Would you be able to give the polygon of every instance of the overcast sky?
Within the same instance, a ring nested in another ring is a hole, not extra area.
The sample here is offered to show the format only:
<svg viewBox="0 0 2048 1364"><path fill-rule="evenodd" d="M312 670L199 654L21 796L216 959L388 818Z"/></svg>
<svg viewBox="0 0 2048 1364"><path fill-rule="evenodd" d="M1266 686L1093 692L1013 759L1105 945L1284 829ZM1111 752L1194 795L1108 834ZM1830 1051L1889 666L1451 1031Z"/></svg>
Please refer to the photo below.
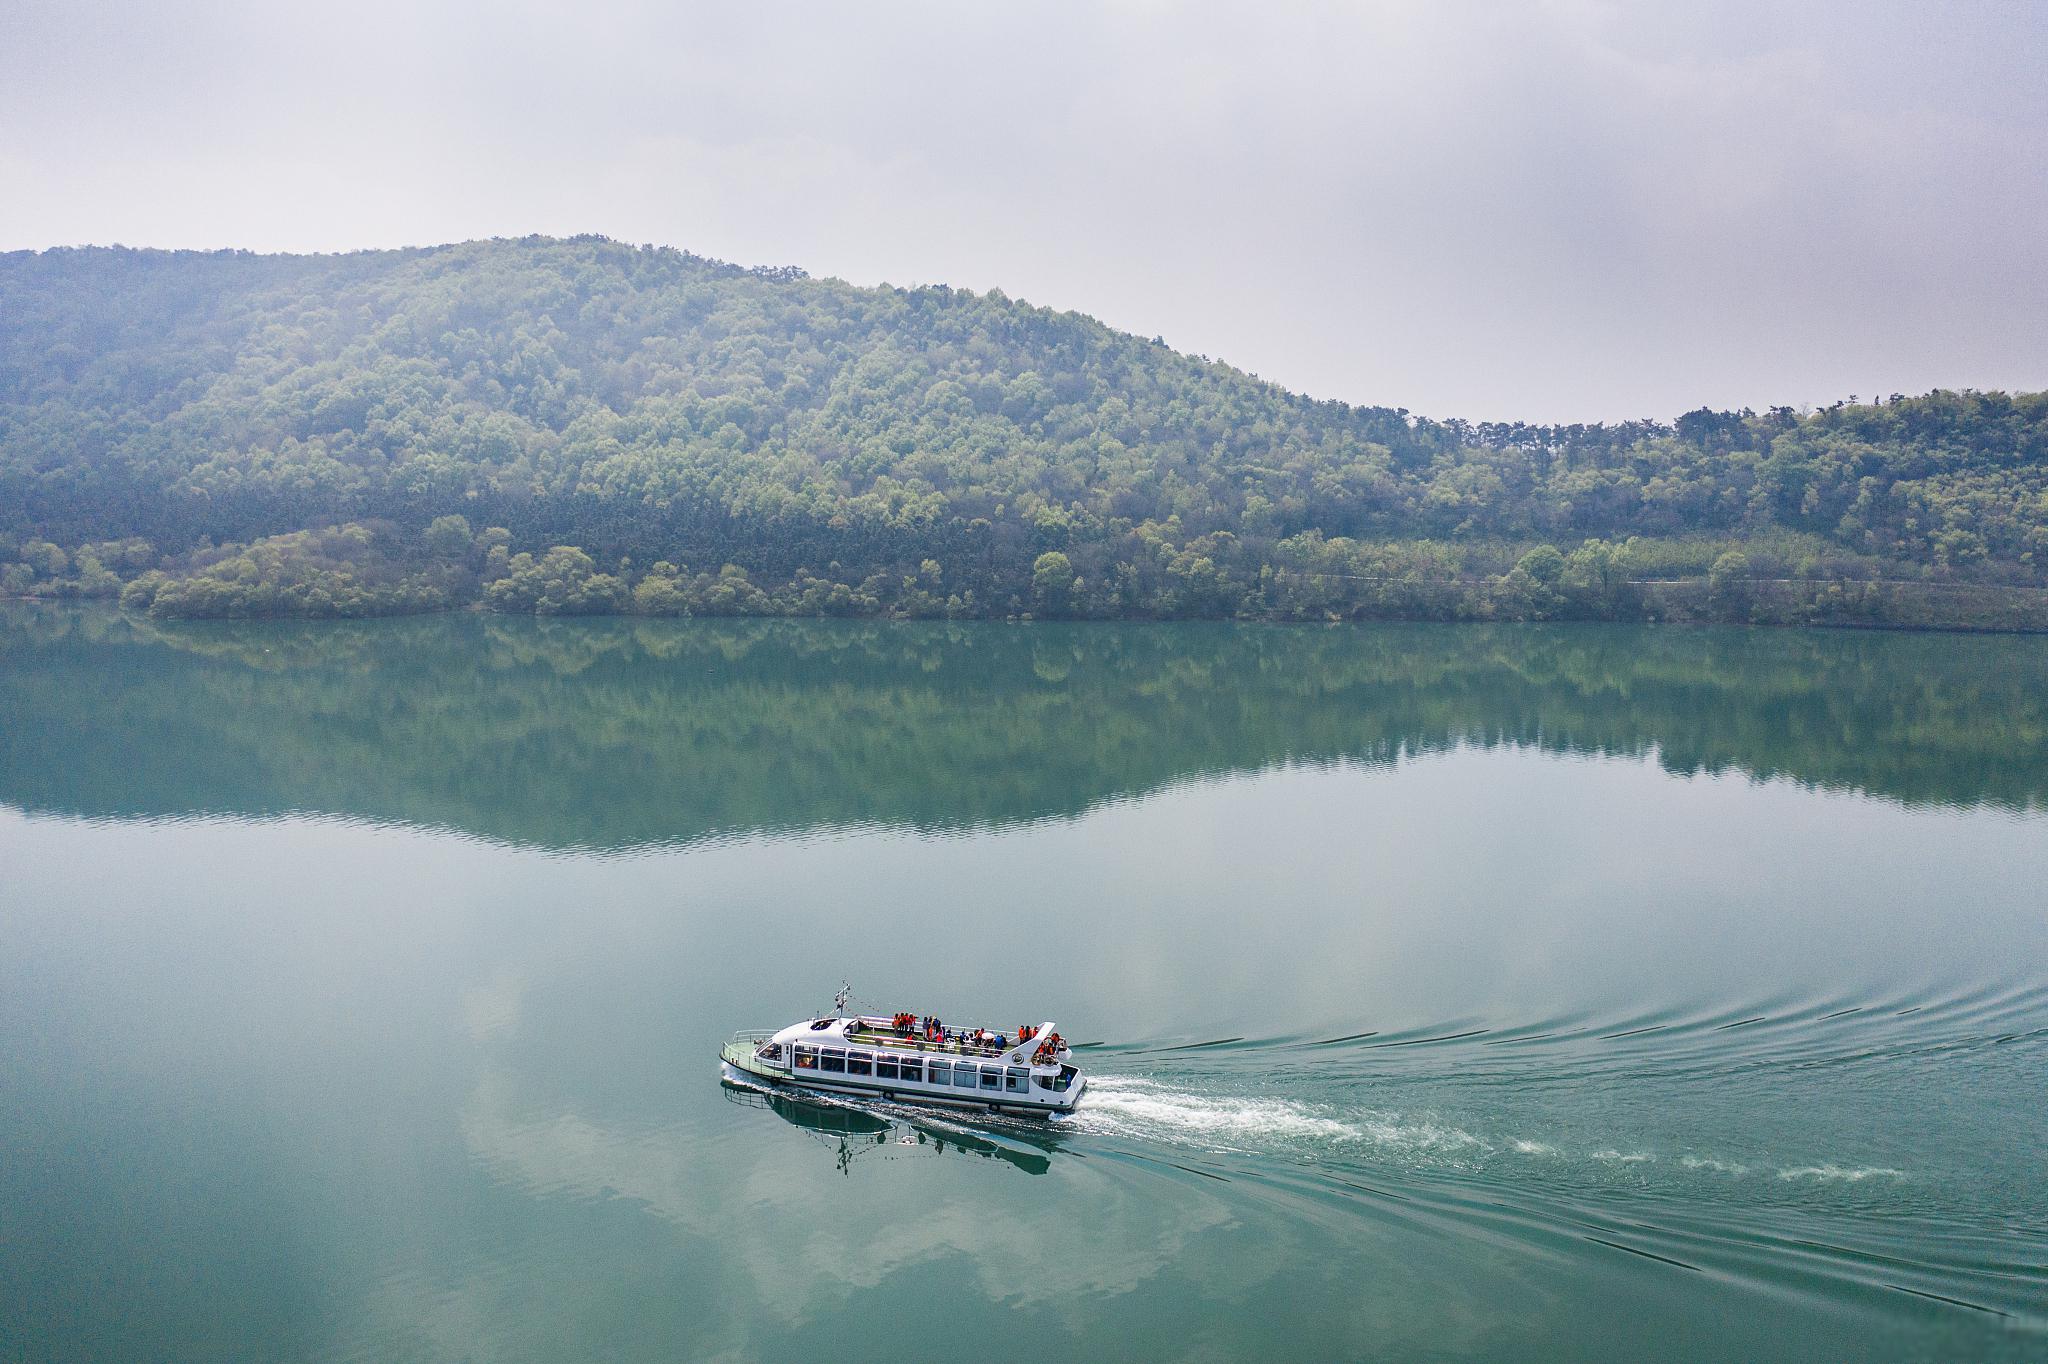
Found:
<svg viewBox="0 0 2048 1364"><path fill-rule="evenodd" d="M1083 312L1317 395L1476 418L1609 419L1956 386L2048 388L2048 3L1617 5L1015 3L497 4L0 0L0 249L86 243L327 251L503 235L592 232L869 283L950 283Z"/></svg>

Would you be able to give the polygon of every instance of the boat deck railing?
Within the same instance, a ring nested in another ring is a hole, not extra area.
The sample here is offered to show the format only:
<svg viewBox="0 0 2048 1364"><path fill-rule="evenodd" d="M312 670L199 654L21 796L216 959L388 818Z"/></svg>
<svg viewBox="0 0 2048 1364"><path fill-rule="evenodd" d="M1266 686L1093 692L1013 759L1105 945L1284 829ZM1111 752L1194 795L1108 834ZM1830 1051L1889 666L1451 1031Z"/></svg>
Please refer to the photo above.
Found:
<svg viewBox="0 0 2048 1364"><path fill-rule="evenodd" d="M886 1046L926 1052L936 1052L985 1058L997 1057L1020 1044L1007 1038L999 1045L990 1047L950 1038L942 1042L929 1041L919 1034L906 1035L885 1029L851 1028L845 1034L847 1041L870 1046Z"/></svg>
<svg viewBox="0 0 2048 1364"><path fill-rule="evenodd" d="M997 1058L1020 1044L1006 1038L996 1046L985 1046L951 1037L942 1042L926 1040L921 1034L905 1035L888 1029L858 1026L845 1030L844 1041L862 1046L894 1048L925 1053L937 1053L988 1059ZM731 1046L756 1047L774 1038L778 1030L735 1030L727 1043ZM798 1038L800 1045L819 1045L822 1040L818 1035ZM835 1041L843 1035L834 1033Z"/></svg>

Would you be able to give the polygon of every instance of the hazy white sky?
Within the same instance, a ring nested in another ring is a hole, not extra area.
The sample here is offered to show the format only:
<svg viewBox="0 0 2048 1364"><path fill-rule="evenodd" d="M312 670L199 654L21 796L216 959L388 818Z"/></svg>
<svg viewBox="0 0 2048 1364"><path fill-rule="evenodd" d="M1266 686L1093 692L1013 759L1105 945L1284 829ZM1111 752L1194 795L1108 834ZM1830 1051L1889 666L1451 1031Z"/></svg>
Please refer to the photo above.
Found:
<svg viewBox="0 0 2048 1364"><path fill-rule="evenodd" d="M310 251L586 230L848 279L995 288L1221 358L1311 394L1477 418L1608 419L1951 386L2048 388L2048 3L1526 4L800 3L247 3L242 0L0 0L0 249L88 243Z"/></svg>

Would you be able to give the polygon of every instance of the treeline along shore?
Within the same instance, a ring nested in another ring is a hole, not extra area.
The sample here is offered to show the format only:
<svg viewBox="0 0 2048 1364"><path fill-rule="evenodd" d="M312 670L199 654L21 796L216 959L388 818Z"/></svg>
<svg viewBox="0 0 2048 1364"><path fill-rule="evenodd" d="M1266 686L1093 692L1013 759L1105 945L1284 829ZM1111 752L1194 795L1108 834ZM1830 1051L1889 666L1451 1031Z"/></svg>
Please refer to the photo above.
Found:
<svg viewBox="0 0 2048 1364"><path fill-rule="evenodd" d="M472 606L509 613L1114 618L1705 620L2009 629L2048 629L2048 395L1940 391L1808 410L1694 411L1674 421L1562 426L1444 421L1302 397L1223 364L991 292L861 287L592 238L531 239L322 257L86 249L0 255L0 595L110 598L157 617L385 615Z"/></svg>

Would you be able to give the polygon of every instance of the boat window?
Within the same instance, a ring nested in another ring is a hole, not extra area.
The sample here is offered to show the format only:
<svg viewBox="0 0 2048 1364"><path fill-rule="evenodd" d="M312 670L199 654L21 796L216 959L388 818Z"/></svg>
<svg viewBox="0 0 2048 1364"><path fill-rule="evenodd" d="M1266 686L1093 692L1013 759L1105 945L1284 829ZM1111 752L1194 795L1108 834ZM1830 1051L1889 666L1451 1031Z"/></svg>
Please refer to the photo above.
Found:
<svg viewBox="0 0 2048 1364"><path fill-rule="evenodd" d="M769 1043L762 1046L757 1050L757 1057L762 1060L771 1063L780 1061L782 1049L778 1044Z"/></svg>
<svg viewBox="0 0 2048 1364"><path fill-rule="evenodd" d="M950 1083L950 1062L939 1059L928 1060L928 1079L930 1083L944 1085Z"/></svg>
<svg viewBox="0 0 2048 1364"><path fill-rule="evenodd" d="M1024 1092L1028 1089L1029 1070L1017 1068L1011 1068L1006 1071L1005 1078L1005 1088L1007 1092L1020 1093Z"/></svg>
<svg viewBox="0 0 2048 1364"><path fill-rule="evenodd" d="M982 1088L993 1090L1001 1088L1002 1084L1002 1069L995 1067L984 1067L981 1071L980 1083Z"/></svg>
<svg viewBox="0 0 2048 1364"><path fill-rule="evenodd" d="M873 1057L871 1053L854 1051L848 1053L847 1062L847 1070L849 1074L869 1075L873 1073Z"/></svg>
<svg viewBox="0 0 2048 1364"><path fill-rule="evenodd" d="M972 1088L977 1086L978 1082L976 1067L968 1063L960 1063L954 1067L954 1087Z"/></svg>
<svg viewBox="0 0 2048 1364"><path fill-rule="evenodd" d="M844 1072L846 1068L846 1054L842 1051L834 1049L826 1049L821 1052L821 1070L829 1072Z"/></svg>
<svg viewBox="0 0 2048 1364"><path fill-rule="evenodd" d="M901 1062L901 1077L906 1080L917 1081L922 1078L922 1063L920 1058L914 1057L904 1057Z"/></svg>
<svg viewBox="0 0 2048 1364"><path fill-rule="evenodd" d="M817 1049L814 1047L798 1045L794 1049L796 1067L800 1069L815 1069L817 1065Z"/></svg>
<svg viewBox="0 0 2048 1364"><path fill-rule="evenodd" d="M875 1056L874 1065L874 1071L877 1078L894 1079L898 1077L898 1060L895 1056L879 1053Z"/></svg>

